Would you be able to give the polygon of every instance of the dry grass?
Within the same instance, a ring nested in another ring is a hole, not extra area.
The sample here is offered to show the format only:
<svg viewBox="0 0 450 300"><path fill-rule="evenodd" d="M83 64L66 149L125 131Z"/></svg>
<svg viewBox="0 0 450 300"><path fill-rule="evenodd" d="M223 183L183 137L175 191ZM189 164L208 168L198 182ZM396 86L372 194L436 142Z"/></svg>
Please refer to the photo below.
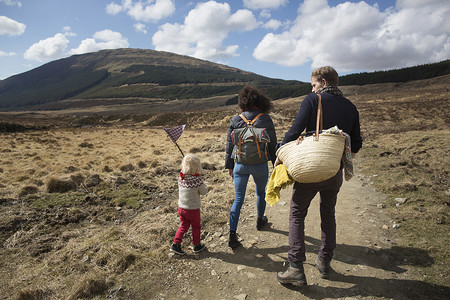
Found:
<svg viewBox="0 0 450 300"><path fill-rule="evenodd" d="M446 245L450 244L449 226L450 182L449 174L450 158L450 126L450 91L450 75L437 78L400 84L377 85L359 88L354 87L352 98L360 110L362 127L365 142L360 154L361 160L360 170L369 177L374 187L388 195L390 200L385 203L394 223L401 226L398 235L401 246L424 250L433 258L429 267L419 268L415 271L426 281L448 286L450 274L448 267L449 255ZM407 198L406 203L400 205L394 198ZM405 253L414 260L421 260L415 253ZM351 88L346 92L352 94Z"/></svg>
<svg viewBox="0 0 450 300"><path fill-rule="evenodd" d="M110 293L115 287L111 283L127 281L137 269L158 270L167 258L167 248L173 238L179 222L176 211L178 194L177 178L181 161L181 154L162 129L153 129L144 124L131 127L62 129L4 134L1 147L0 197L7 205L2 208L3 219L1 223L3 229L2 243L5 247L1 256L10 258L2 261L2 270L8 274L0 280L1 293L21 299L38 299L43 295L48 299L87 297ZM227 211L233 194L224 183L227 178L222 166L225 138L223 134L187 129L179 141L180 147L186 152L196 152L203 162L205 182L214 190L203 198L203 226L210 229L225 226L228 218ZM187 247L191 242L188 237L184 241ZM204 229L203 238L210 233ZM71 282L77 282L77 286L72 286Z"/></svg>

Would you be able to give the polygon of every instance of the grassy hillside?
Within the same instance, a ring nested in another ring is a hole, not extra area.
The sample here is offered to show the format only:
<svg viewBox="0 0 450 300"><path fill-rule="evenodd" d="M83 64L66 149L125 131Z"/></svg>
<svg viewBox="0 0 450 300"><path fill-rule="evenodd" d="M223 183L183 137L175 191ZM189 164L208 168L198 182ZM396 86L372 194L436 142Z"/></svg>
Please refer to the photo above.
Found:
<svg viewBox="0 0 450 300"><path fill-rule="evenodd" d="M130 102L146 99L152 100L196 99L227 95L234 96L244 85L249 84L255 85L267 90L271 97L276 98L291 96L295 93L309 89L308 84L297 81L288 81L269 78L223 65L176 54L151 50L135 49L119 49L115 50L104 50L93 53L73 56L51 62L30 71L0 81L0 110L40 109L45 105L71 99L87 99L92 100L92 106L100 99L126 99Z"/></svg>
<svg viewBox="0 0 450 300"><path fill-rule="evenodd" d="M39 110L58 110L62 108L103 106L117 103L119 98L122 104L155 103L162 101L182 100L188 102L193 100L226 98L228 100L210 104L207 106L217 106L237 103L236 93L247 84L255 85L265 91L271 98L276 99L301 96L310 92L310 84L293 80L289 81L270 78L224 65L167 52L143 49L114 49L73 56L51 62L30 71L0 81L0 111ZM353 74L341 77L341 85L359 85L392 82L403 82L450 74L450 59L442 62L397 70Z"/></svg>

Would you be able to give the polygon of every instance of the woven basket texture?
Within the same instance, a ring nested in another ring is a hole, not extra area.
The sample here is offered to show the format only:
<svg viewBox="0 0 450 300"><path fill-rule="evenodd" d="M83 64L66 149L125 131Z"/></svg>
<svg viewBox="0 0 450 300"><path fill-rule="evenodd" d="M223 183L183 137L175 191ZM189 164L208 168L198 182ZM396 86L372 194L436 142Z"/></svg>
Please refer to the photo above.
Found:
<svg viewBox="0 0 450 300"><path fill-rule="evenodd" d="M312 136L305 137L300 144L297 145L297 141L293 141L286 144L279 148L276 154L286 167L289 173L295 181L302 183L314 183L326 180L334 176L339 170L341 164L341 160L345 146L345 136L336 134L320 133L318 141L314 141Z"/></svg>

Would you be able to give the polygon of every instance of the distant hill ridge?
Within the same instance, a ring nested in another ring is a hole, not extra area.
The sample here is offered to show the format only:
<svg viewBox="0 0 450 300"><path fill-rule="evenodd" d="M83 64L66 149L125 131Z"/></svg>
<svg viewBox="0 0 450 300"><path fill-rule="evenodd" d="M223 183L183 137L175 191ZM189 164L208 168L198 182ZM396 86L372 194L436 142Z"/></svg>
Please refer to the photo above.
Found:
<svg viewBox="0 0 450 300"><path fill-rule="evenodd" d="M352 74L340 77L340 85L361 85L383 83L405 82L415 80L427 79L444 75L450 74L450 60L446 60L438 63L420 65L406 68L383 71L377 71L369 73L367 72Z"/></svg>
<svg viewBox="0 0 450 300"><path fill-rule="evenodd" d="M47 107L65 100L81 99L92 103L116 100L133 101L141 101L208 98L215 96L230 96L230 103L236 103L235 96L244 85L250 84L260 87L273 99L301 96L310 92L310 84L299 81L274 79L228 66L177 54L146 49L128 49L102 50L97 52L78 55L50 62L32 70L0 81L0 110L7 111L30 109L39 109L40 105ZM364 84L383 79L390 78L388 75L402 70L397 70L384 73L365 73L348 75L341 78L341 84ZM417 76L428 74L426 78L450 73L450 64L448 60L440 63L420 66L432 72L417 72ZM402 78L399 74L393 76L397 79ZM403 77L411 80L411 76ZM408 70L408 74L415 73Z"/></svg>
<svg viewBox="0 0 450 300"><path fill-rule="evenodd" d="M289 81L270 78L212 62L166 52L141 49L114 49L73 56L51 62L30 71L10 77L0 82L0 110L7 110L23 109L68 99L119 99L123 98L146 99L186 99L207 98L212 96L225 95L232 97L246 84L252 84L263 88L275 98L286 97L306 89L308 84L298 81Z"/></svg>

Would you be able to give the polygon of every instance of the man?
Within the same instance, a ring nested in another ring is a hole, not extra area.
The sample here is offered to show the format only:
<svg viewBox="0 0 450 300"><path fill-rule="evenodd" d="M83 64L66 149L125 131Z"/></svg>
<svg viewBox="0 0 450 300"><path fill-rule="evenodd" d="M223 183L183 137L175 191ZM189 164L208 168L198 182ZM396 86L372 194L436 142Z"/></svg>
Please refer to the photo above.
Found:
<svg viewBox="0 0 450 300"><path fill-rule="evenodd" d="M289 263L287 271L277 273L277 280L281 283L286 284L290 283L299 286L307 284L302 263L306 260L305 252L304 231L304 221L311 201L319 191L320 195L321 235L321 246L315 264L319 271L322 278L328 278L330 271L330 264L336 244L335 207L338 193L342 184L342 167L335 176L325 181L314 183L303 183L295 182L290 206L289 225L289 246L288 257ZM305 97L301 104L299 111L291 127L286 134L281 145L297 139L304 130L308 132L315 130L318 102L317 94L321 93L321 98L323 110L323 129L329 128L336 125L351 137L351 145L352 157L358 152L362 145L362 140L360 133L359 114L354 104L344 97L338 86L338 74L332 67L326 66L314 70L311 77L312 93ZM278 158L275 165L282 163Z"/></svg>

